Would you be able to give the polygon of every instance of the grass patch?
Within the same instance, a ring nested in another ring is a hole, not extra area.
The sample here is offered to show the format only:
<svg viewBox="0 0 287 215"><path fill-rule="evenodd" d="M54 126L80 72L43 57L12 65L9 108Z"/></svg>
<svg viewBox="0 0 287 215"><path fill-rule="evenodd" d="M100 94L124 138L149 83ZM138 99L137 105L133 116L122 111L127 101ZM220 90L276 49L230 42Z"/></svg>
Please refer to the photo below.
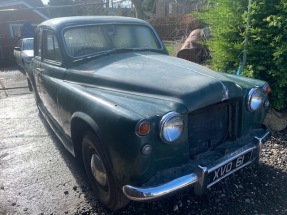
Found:
<svg viewBox="0 0 287 215"><path fill-rule="evenodd" d="M164 44L169 54L170 55L174 55L175 51L175 47L173 42L171 41L163 41Z"/></svg>
<svg viewBox="0 0 287 215"><path fill-rule="evenodd" d="M174 51L174 47L171 45L165 45L167 50L169 54L169 55L173 55Z"/></svg>

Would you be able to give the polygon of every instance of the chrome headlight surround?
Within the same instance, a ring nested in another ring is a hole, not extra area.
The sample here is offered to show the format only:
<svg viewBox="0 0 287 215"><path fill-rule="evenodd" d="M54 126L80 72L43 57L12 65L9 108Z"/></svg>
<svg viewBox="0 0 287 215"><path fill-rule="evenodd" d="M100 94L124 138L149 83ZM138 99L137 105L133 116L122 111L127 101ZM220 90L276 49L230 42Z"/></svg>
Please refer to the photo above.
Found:
<svg viewBox="0 0 287 215"><path fill-rule="evenodd" d="M247 99L247 109L251 112L253 112L259 109L263 103L264 101L264 95L263 89L256 87L254 88L253 88L249 91Z"/></svg>
<svg viewBox="0 0 287 215"><path fill-rule="evenodd" d="M182 115L176 112L169 112L163 116L160 122L160 136L161 138L164 142L169 144L179 139L183 132L183 129L184 125Z"/></svg>

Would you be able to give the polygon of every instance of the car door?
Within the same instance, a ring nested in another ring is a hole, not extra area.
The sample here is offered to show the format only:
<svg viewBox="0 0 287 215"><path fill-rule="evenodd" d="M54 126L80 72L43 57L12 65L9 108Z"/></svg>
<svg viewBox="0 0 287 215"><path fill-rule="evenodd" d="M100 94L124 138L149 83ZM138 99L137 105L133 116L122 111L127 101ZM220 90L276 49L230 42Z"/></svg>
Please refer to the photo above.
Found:
<svg viewBox="0 0 287 215"><path fill-rule="evenodd" d="M41 72L40 79L42 84L41 93L41 98L44 109L45 108L50 119L57 123L55 124L61 127L61 121L59 117L58 106L58 93L61 87L61 84L63 81L64 74L66 70L63 66L63 60L59 46L58 40L55 33L51 30L45 28L42 33L43 34L42 39L43 50L42 57L41 68Z"/></svg>

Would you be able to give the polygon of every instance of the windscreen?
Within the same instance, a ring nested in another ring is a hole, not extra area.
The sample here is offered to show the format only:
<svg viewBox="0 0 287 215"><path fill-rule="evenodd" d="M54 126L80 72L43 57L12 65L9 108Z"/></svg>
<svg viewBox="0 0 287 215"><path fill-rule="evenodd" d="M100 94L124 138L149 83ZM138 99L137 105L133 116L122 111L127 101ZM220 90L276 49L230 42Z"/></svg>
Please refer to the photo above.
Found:
<svg viewBox="0 0 287 215"><path fill-rule="evenodd" d="M76 27L69 29L64 32L64 37L69 55L73 57L78 57L95 54L99 52L107 51L117 49L154 49L158 50L161 49L161 45L153 32L150 28L146 26L132 25L94 25L92 26L86 26Z"/></svg>
<svg viewBox="0 0 287 215"><path fill-rule="evenodd" d="M23 43L23 50L33 50L33 39L25 39Z"/></svg>

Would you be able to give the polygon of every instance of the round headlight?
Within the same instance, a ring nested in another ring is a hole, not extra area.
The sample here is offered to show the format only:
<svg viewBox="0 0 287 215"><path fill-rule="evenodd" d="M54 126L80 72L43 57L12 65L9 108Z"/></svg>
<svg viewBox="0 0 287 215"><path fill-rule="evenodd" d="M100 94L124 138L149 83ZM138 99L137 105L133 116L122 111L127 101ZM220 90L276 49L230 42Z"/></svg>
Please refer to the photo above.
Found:
<svg viewBox="0 0 287 215"><path fill-rule="evenodd" d="M162 118L160 122L160 135L162 140L167 143L170 143L178 139L181 135L183 131L183 120L182 116L178 113L174 112L170 112L165 115Z"/></svg>
<svg viewBox="0 0 287 215"><path fill-rule="evenodd" d="M252 88L249 93L248 96L247 106L249 111L255 111L259 109L263 102L263 99L264 95L262 89L258 88Z"/></svg>

